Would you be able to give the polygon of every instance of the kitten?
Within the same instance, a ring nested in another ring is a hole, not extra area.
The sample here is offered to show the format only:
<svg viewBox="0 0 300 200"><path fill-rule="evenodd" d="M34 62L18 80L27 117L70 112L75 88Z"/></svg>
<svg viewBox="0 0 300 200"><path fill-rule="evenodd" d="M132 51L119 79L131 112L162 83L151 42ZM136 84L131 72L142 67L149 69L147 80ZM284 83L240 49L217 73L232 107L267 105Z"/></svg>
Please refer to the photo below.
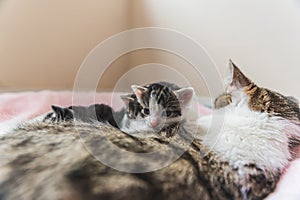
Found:
<svg viewBox="0 0 300 200"><path fill-rule="evenodd" d="M132 95L125 95L121 97L126 105L126 112L120 124L120 129L127 133L134 134L137 132L153 132L166 131L169 136L173 135L174 132L180 125L186 129L194 123L196 125L197 114L192 107L192 103L194 96L194 91L192 87L180 88L173 84L165 82L160 82L139 86L133 85L132 87L134 94Z"/></svg>
<svg viewBox="0 0 300 200"><path fill-rule="evenodd" d="M133 94L122 95L121 97L126 107L120 111L116 112L109 106L102 104L96 104L88 107L78 106L71 106L67 108L61 108L56 106L52 106L53 112L48 114L43 120L55 122L64 121L71 121L75 117L76 120L91 122L95 120L103 122L107 122L111 125L129 134L136 134L139 132L144 132L155 133L165 131L168 136L172 136L174 132L178 129L181 122L185 125L195 123L197 115L191 107L194 95L194 91L192 87L180 88L177 85L166 82L159 82L140 86L132 85Z"/></svg>
<svg viewBox="0 0 300 200"><path fill-rule="evenodd" d="M114 112L112 108L110 106L103 104L94 104L96 105L86 106L71 106L64 108L57 106L52 105L51 107L53 111L47 114L46 115L42 120L42 121L47 122L57 123L64 122L70 122L74 120L74 118L81 121L85 122L92 123L95 121L105 122L117 128L119 128L117 122L115 122L120 120L118 119L124 115L124 110L123 110L119 112ZM119 117L117 118L115 120L115 117Z"/></svg>

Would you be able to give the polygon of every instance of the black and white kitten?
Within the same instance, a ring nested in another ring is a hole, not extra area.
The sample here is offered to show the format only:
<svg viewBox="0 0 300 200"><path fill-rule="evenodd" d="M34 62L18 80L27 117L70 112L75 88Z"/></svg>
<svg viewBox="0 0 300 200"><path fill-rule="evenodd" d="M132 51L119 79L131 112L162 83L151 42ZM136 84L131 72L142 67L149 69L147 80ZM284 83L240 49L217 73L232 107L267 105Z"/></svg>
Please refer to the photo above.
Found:
<svg viewBox="0 0 300 200"><path fill-rule="evenodd" d="M171 136L175 130L179 128L179 125L184 125L186 129L194 128L193 124L196 125L197 115L196 111L192 107L192 103L194 95L194 91L192 87L181 88L174 84L166 82L160 82L156 83L152 83L140 86L136 85L131 86L133 93L131 94L120 95L126 107L120 111L116 112L109 106L102 104L96 104L88 107L80 106L71 106L66 108L62 108L57 106L52 106L53 112L48 114L44 119L45 122L49 120L53 122L65 121L69 121L74 119L89 122L95 120L109 123L111 125L127 133L132 134L139 132L143 132L156 133L164 130L168 136Z"/></svg>

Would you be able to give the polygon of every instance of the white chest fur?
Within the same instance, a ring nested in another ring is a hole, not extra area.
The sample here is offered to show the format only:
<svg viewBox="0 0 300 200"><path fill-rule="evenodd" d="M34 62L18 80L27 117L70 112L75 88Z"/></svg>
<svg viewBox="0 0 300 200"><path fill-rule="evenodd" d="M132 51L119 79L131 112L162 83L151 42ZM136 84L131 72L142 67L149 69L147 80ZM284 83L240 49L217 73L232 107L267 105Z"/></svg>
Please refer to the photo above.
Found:
<svg viewBox="0 0 300 200"><path fill-rule="evenodd" d="M221 158L228 161L234 167L246 164L256 164L260 167L271 170L282 170L288 163L290 156L288 145L288 137L285 130L290 127L289 121L275 117L269 117L267 113L263 113L252 111L246 106L235 107L233 106L228 106L224 108L225 110L225 115L224 115L224 110L216 110L213 115L201 117L198 122L202 132L200 137L203 141L203 143L219 154ZM216 119L221 127L215 127L209 128L208 124Z"/></svg>

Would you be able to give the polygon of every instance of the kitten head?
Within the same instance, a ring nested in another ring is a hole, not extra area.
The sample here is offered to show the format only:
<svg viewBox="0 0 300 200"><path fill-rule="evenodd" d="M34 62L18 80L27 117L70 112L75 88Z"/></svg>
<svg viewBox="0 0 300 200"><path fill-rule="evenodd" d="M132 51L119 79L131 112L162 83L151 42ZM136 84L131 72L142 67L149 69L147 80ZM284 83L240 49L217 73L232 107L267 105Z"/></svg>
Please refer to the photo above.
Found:
<svg viewBox="0 0 300 200"><path fill-rule="evenodd" d="M65 108L57 106L52 105L51 107L53 111L53 112L48 113L44 118L43 121L57 122L64 121L72 121L73 119L73 111L69 108Z"/></svg>
<svg viewBox="0 0 300 200"><path fill-rule="evenodd" d="M125 95L121 97L125 103L126 107L126 113L128 118L143 121L143 124L145 124L150 128L148 129L160 130L179 123L183 117L184 113L184 109L189 106L192 101L194 94L194 90L190 87L184 88L180 88L176 85L164 82L160 82L158 83L153 83L140 86L136 85L132 85L133 94Z"/></svg>

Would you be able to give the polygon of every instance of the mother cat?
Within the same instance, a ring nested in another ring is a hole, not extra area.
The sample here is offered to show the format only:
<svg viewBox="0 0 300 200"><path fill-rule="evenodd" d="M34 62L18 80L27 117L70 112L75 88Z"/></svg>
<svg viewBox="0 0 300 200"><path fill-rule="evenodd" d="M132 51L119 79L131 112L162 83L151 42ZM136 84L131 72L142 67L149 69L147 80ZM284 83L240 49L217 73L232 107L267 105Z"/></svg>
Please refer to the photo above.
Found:
<svg viewBox="0 0 300 200"><path fill-rule="evenodd" d="M46 123L26 125L1 138L0 145L1 164L0 171L0 199L263 199L273 191L282 172L291 158L291 148L290 142L300 138L299 117L299 106L293 99L257 86L241 73L235 65L231 62L231 75L226 91L229 97L229 105L223 108L229 115L224 121L224 127L221 134L206 129L211 117L204 117L199 120L200 126L198 136L188 148L179 142L172 144L178 148L187 149L181 157L169 166L156 171L145 173L127 173L118 171L104 165L93 157L83 146L80 141L77 132L83 133L86 142L101 153L105 150L106 146L101 146L101 141L97 139L99 134L107 138L120 148L135 152L150 152L154 149L160 149L169 143L169 138L135 138L105 124L98 124L78 123L76 127L71 123L52 124ZM255 129L244 130L245 121L240 118L253 122ZM127 158L117 158L113 155L105 155L120 162L129 162ZM175 134L172 138L175 142L181 134ZM258 143L265 144L264 148L254 144ZM214 137L220 135L219 140ZM207 130L207 134L201 132ZM245 144L245 150L241 144ZM279 153L278 157L274 156Z"/></svg>

